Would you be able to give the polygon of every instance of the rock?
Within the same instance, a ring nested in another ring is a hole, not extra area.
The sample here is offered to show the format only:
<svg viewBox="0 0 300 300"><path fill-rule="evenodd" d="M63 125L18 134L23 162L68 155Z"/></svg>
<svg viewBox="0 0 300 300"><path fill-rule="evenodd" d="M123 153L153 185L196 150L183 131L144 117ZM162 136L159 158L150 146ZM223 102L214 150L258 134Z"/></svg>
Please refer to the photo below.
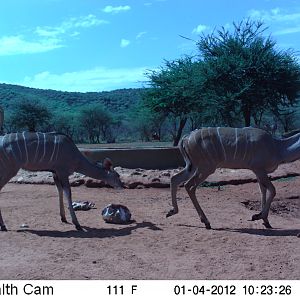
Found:
<svg viewBox="0 0 300 300"><path fill-rule="evenodd" d="M130 189L134 189L138 187L139 185L139 187L144 186L146 186L141 182L137 182L133 181L135 182L131 182L125 185Z"/></svg>
<svg viewBox="0 0 300 300"><path fill-rule="evenodd" d="M153 183L146 184L145 187L150 188L169 188L170 186L170 184L169 183L157 182L151 182Z"/></svg>
<svg viewBox="0 0 300 300"><path fill-rule="evenodd" d="M88 179L85 181L85 185L86 187L95 188L101 188L106 186L104 181L92 179Z"/></svg>
<svg viewBox="0 0 300 300"><path fill-rule="evenodd" d="M163 176L170 177L172 175L168 172L163 172L161 175Z"/></svg>
<svg viewBox="0 0 300 300"><path fill-rule="evenodd" d="M158 178L154 178L150 181L153 182L160 182L162 181Z"/></svg>
<svg viewBox="0 0 300 300"><path fill-rule="evenodd" d="M75 180L70 182L70 186L74 187L82 185L86 182L85 181L84 179L77 179L79 180Z"/></svg>
<svg viewBox="0 0 300 300"><path fill-rule="evenodd" d="M22 224L21 223L20 228L28 228L30 227L26 224Z"/></svg>
<svg viewBox="0 0 300 300"><path fill-rule="evenodd" d="M134 171L136 172L131 173L131 175L142 175L142 173L140 172Z"/></svg>
<svg viewBox="0 0 300 300"><path fill-rule="evenodd" d="M121 181L129 188L139 188L158 187L158 188L170 186L170 177L179 172L184 168L171 169L169 170L147 170L139 168L133 169L128 169L120 167L115 167L115 169L120 175ZM217 171L209 176L206 180L203 186L208 186L237 185L258 181L255 176L250 170L237 170L223 169ZM29 172L24 170L20 170L17 175L10 180L10 182L17 183L40 184L54 184L51 172ZM280 178L284 178L281 180L288 180L288 177L296 176L300 176L299 168L300 166L300 160L292 163L282 165L270 176L272 180ZM93 179L82 174L78 173L74 173L69 177L71 186L79 186L84 184L85 186L93 188L99 188L108 186L102 181ZM287 197L287 199L292 200L299 199L300 197L295 193ZM247 202L242 204L247 206Z"/></svg>

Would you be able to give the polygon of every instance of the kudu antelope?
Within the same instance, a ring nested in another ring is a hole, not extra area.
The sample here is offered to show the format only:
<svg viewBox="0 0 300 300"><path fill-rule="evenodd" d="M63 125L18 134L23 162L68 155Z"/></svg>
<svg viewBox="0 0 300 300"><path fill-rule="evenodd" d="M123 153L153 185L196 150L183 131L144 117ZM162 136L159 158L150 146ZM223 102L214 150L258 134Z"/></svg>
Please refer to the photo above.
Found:
<svg viewBox="0 0 300 300"><path fill-rule="evenodd" d="M112 163L109 159L105 159L103 164L96 163L94 164L84 157L70 138L65 135L56 133L22 132L24 133L11 133L0 137L0 190L14 176L15 176L20 168L31 171L48 171L52 172L54 181L58 191L61 221L67 223L63 202L63 191L67 199L72 222L78 230L82 229L76 217L72 204L71 190L68 177L75 171L93 178L102 180L114 187L121 187L122 185L118 174L113 168ZM2 232L7 230L2 217L0 209L0 224Z"/></svg>
<svg viewBox="0 0 300 300"><path fill-rule="evenodd" d="M280 164L294 161L300 158L300 133L286 139L277 139L267 132L261 129L248 127L244 128L211 128L209 127L196 130L185 136L181 140L179 144L179 148L186 164L185 168L180 172L171 178L171 192L173 209L168 212L167 217L178 213L178 207L176 198L177 188L181 183L185 182L185 188L195 207L201 220L205 225L207 229L211 228L210 223L200 206L198 202L195 194L197 186L201 183L211 174L215 172L216 168L245 169L249 169L253 171L257 178L261 193L261 209L260 213L252 215L252 221L262 219L266 228L271 228L268 218L269 211L271 203L276 193L274 186L268 177L268 173L273 172Z"/></svg>

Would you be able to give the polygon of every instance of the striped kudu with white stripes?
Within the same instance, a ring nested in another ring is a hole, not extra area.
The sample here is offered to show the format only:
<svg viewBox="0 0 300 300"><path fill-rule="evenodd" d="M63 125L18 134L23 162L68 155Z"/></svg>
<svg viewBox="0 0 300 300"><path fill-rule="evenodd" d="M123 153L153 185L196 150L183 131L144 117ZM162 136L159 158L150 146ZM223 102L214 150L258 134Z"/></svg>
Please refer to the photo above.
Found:
<svg viewBox="0 0 300 300"><path fill-rule="evenodd" d="M103 164L97 163L92 163L84 157L71 139L65 135L56 133L23 132L21 133L11 133L0 137L0 190L14 176L15 176L20 168L31 171L49 171L53 173L53 178L59 194L59 200L60 214L62 222L67 222L63 203L63 191L67 198L72 222L78 230L82 229L76 217L72 204L71 190L68 177L75 171L93 178L102 180L114 187L122 187L119 175L113 168L112 163L109 159L105 159ZM0 209L0 224L2 232L7 230L3 220Z"/></svg>
<svg viewBox="0 0 300 300"><path fill-rule="evenodd" d="M201 183L218 168L243 169L249 169L253 171L257 178L261 193L261 213L252 215L252 221L262 219L265 227L271 228L268 218L269 211L271 203L276 193L274 186L268 177L268 173L273 172L280 164L294 161L300 158L300 133L285 139L278 139L273 137L267 132L261 129L249 127L243 128L219 128L208 127L196 130L185 136L180 140L179 147L186 164L185 168L180 172L171 178L171 192L173 209L168 212L167 217L178 213L178 207L176 198L177 188L181 183L185 182L185 188L195 207L201 220L205 225L207 229L211 228L210 223L200 206L198 202L195 194L197 186Z"/></svg>

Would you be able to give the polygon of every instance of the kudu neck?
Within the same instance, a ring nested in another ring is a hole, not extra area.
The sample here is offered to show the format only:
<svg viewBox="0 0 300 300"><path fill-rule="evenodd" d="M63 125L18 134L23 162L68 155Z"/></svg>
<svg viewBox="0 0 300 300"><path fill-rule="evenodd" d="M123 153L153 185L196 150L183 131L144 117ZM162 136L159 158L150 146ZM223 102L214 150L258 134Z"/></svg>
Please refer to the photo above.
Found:
<svg viewBox="0 0 300 300"><path fill-rule="evenodd" d="M82 174L92 178L102 180L105 178L107 173L105 169L102 167L94 163L92 163L88 160L85 158L83 158L78 165L78 166L75 171Z"/></svg>
<svg viewBox="0 0 300 300"><path fill-rule="evenodd" d="M283 160L283 162L287 163L288 162L292 162L296 160L300 159L300 133L285 139L280 140L280 147L281 153Z"/></svg>

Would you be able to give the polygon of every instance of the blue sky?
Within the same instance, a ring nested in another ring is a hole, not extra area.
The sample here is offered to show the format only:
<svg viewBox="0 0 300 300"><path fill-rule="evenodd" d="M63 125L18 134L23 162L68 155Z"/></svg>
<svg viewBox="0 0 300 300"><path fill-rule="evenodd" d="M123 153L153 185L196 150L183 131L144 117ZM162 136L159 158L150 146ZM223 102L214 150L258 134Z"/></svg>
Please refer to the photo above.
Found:
<svg viewBox="0 0 300 300"><path fill-rule="evenodd" d="M158 68L162 64L164 59L171 60L186 54L196 54L197 50L194 42L183 39L181 35L197 40L200 34L206 34L221 26L232 27L232 21L237 22L249 17L264 21L280 49L292 48L296 51L300 51L300 1L288 0L149 0L0 0L0 82L24 85L30 87L81 92L111 90L121 88L140 87L144 85L146 70Z"/></svg>

